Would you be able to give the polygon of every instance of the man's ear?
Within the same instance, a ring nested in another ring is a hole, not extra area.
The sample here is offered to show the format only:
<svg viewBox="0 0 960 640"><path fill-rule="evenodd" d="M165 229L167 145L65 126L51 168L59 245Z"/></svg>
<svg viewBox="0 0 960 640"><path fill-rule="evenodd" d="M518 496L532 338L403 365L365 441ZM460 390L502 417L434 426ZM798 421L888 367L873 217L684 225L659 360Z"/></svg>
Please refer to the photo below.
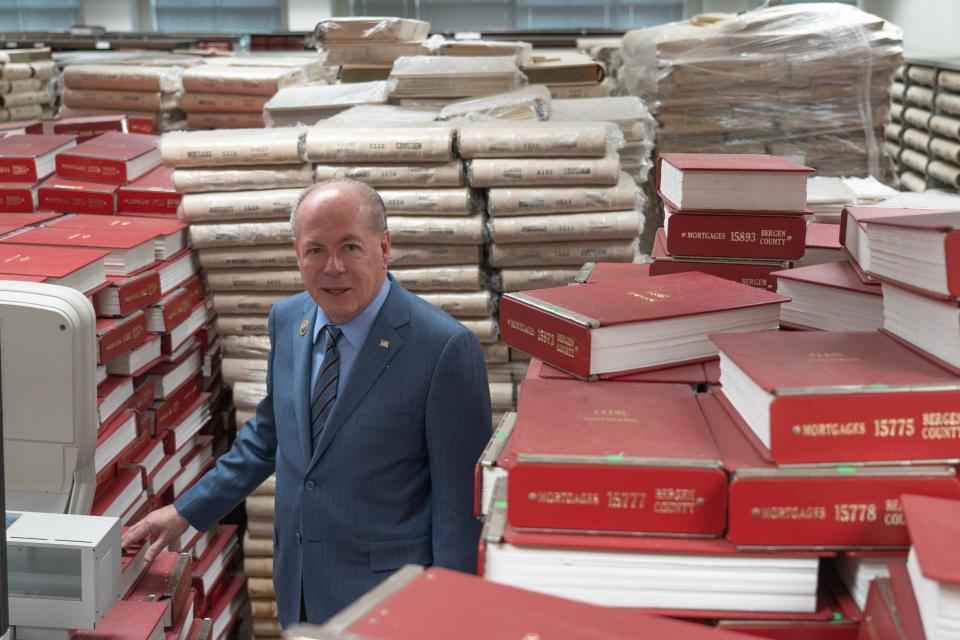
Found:
<svg viewBox="0 0 960 640"><path fill-rule="evenodd" d="M384 230L380 243L380 247L383 255L385 268L389 264L390 252L392 244L392 237L389 230Z"/></svg>

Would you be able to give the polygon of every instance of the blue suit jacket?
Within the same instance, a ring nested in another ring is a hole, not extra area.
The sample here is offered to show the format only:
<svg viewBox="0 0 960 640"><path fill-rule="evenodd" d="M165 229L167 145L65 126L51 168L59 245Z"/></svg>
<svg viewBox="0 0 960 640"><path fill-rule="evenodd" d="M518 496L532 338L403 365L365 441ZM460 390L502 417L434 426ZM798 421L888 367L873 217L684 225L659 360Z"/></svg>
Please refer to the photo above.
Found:
<svg viewBox="0 0 960 640"><path fill-rule="evenodd" d="M474 573L480 525L472 512L473 468L488 439L491 425L489 393L482 350L476 337L456 321L392 282L390 292L337 400L315 450L311 453L309 411L311 354L316 305L306 292L284 300L272 307L269 319L270 349L266 395L257 408L256 417L241 428L230 451L218 459L216 466L175 503L178 511L197 529L205 530L216 523L271 474L276 472L274 551L274 581L280 621L285 627L299 620L301 593L309 621L321 623L405 564L435 565Z"/></svg>

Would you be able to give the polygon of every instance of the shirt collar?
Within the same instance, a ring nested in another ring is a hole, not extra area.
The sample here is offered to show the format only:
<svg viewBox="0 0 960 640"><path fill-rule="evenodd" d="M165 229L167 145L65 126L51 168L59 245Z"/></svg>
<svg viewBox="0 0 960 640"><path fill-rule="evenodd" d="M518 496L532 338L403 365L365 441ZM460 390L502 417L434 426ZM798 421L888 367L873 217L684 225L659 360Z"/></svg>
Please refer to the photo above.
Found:
<svg viewBox="0 0 960 640"><path fill-rule="evenodd" d="M340 339L346 339L351 346L358 348L367 337L380 310L385 302L390 289L390 278L385 278L380 290L377 295L368 306L346 323L337 326L342 330L343 334ZM333 324L321 307L317 306L317 311L313 334L313 343L316 344L323 329L327 324Z"/></svg>

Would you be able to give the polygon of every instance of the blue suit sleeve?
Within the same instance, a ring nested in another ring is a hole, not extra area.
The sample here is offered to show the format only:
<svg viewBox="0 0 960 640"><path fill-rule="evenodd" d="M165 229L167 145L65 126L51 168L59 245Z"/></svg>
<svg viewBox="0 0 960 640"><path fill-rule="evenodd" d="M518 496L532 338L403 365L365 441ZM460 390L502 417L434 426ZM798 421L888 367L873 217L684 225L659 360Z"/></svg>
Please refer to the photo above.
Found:
<svg viewBox="0 0 960 640"><path fill-rule="evenodd" d="M442 352L432 377L425 410L426 434L431 478L433 565L471 573L476 573L478 543L481 525L473 512L473 490L475 465L489 439L491 431L491 412L489 390L482 348L474 334L464 329L451 336Z"/></svg>
<svg viewBox="0 0 960 640"><path fill-rule="evenodd" d="M267 393L258 405L253 419L247 421L240 429L231 449L217 460L216 465L192 487L175 501L175 509L195 528L203 532L218 522L274 472L277 443L272 400L272 375L274 352L272 348L268 357L268 366L266 379ZM269 313L268 330L272 347L274 343L275 306Z"/></svg>

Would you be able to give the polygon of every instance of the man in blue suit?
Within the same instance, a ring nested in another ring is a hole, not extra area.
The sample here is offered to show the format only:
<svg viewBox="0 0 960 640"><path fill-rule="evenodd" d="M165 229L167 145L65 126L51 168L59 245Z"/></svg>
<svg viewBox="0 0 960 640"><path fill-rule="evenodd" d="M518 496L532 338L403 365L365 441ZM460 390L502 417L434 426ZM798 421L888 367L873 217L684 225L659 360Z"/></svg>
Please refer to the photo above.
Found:
<svg viewBox="0 0 960 640"><path fill-rule="evenodd" d="M302 620L320 624L407 562L475 572L479 524L472 512L473 467L490 435L490 403L483 353L476 337L456 321L403 289L387 273L391 242L382 201L371 187L351 181L333 181L313 187L302 198L291 219L297 256L306 291L275 304L269 315L270 351L266 393L253 419L242 427L230 451L218 459L215 467L172 505L156 510L130 529L124 544L150 538L149 559L192 525L201 531L210 528L275 471L274 582L280 621L285 627Z"/></svg>

